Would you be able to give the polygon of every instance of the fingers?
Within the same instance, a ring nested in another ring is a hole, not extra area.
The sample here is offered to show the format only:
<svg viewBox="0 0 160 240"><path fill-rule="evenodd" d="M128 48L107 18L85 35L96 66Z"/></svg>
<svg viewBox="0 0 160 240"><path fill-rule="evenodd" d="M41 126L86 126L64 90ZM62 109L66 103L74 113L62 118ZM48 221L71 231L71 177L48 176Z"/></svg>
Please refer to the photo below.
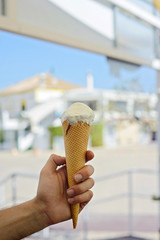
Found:
<svg viewBox="0 0 160 240"><path fill-rule="evenodd" d="M69 204L84 203L89 202L93 196L93 192L90 190L87 191L79 195L77 195L71 198L68 198L68 200Z"/></svg>
<svg viewBox="0 0 160 240"><path fill-rule="evenodd" d="M94 153L91 151L87 151L86 154L86 162L92 160L94 157Z"/></svg>
<svg viewBox="0 0 160 240"><path fill-rule="evenodd" d="M87 202L80 203L80 212L81 212L83 208L87 205L89 201Z"/></svg>
<svg viewBox="0 0 160 240"><path fill-rule="evenodd" d="M88 190L91 189L94 185L94 180L91 178L90 177L93 173L94 172L94 168L90 165L86 165L78 172L77 173L74 177L74 178L76 181L78 183L67 190L68 200L69 203L71 204L80 203L80 209L82 209L91 199L93 195L92 191Z"/></svg>
<svg viewBox="0 0 160 240"><path fill-rule="evenodd" d="M88 178L85 182L82 182L76 185L75 185L67 190L67 193L69 198L73 197L77 195L79 195L87 191L93 187L94 185L94 180L92 178Z"/></svg>
<svg viewBox="0 0 160 240"><path fill-rule="evenodd" d="M51 172L55 171L57 167L65 164L66 162L66 158L64 157L59 156L55 154L52 154L49 158L44 168L47 168L49 172L50 170Z"/></svg>
<svg viewBox="0 0 160 240"><path fill-rule="evenodd" d="M46 169L46 168L51 171L55 171L57 167L62 165L65 164L66 164L66 158L61 156L55 155L57 154L52 154L49 158L49 159L46 164L44 168ZM94 155L92 151L87 151L86 156L86 162L90 160L94 157Z"/></svg>
<svg viewBox="0 0 160 240"><path fill-rule="evenodd" d="M93 166L90 165L86 165L74 175L74 179L76 183L78 183L87 179L93 174L94 170Z"/></svg>

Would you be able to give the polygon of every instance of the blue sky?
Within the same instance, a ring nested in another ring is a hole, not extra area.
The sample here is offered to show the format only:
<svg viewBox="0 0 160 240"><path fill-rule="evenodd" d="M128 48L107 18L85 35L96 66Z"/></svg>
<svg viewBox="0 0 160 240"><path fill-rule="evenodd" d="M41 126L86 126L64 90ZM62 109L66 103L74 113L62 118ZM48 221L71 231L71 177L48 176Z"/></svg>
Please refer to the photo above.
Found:
<svg viewBox="0 0 160 240"><path fill-rule="evenodd" d="M113 89L117 85L121 85L121 81L125 82L133 79L137 78L142 86L143 91L148 92L155 92L156 86L156 72L149 68L145 67L141 67L137 70L133 72L128 72L124 70L121 71L121 75L119 79L113 76L110 72L109 65L105 56L76 49L31 38L17 35L16 34L0 31L0 89L1 89L20 81L42 72L47 72L54 68L54 75L58 78L83 86L85 86L86 82L86 76L87 72L92 72L94 79L94 87L99 88Z"/></svg>

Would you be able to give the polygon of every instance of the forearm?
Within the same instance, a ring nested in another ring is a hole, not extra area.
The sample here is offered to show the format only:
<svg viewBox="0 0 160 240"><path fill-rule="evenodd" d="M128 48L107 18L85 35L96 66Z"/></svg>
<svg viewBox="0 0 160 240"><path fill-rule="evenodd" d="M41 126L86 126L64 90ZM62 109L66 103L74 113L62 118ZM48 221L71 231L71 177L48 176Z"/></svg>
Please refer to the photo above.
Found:
<svg viewBox="0 0 160 240"><path fill-rule="evenodd" d="M48 226L49 224L47 215L46 215L44 210L44 206L42 203L38 203L36 199L32 200L24 203L17 206L0 211L0 232L1 240L18 240L23 238Z"/></svg>

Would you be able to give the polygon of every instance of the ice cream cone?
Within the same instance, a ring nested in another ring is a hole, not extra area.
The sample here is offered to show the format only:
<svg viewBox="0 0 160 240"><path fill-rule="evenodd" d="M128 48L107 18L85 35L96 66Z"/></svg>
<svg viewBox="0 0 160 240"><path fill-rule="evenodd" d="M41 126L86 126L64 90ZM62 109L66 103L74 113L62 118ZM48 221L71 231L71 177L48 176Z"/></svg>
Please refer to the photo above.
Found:
<svg viewBox="0 0 160 240"><path fill-rule="evenodd" d="M71 187L77 183L74 180L74 176L85 164L85 160L88 142L89 136L89 130L90 126L94 119L94 113L90 107L83 103L77 102L78 103L74 103L62 114L61 119L62 122L64 139L66 156L66 160L68 179L68 183L69 187ZM79 204L72 204L71 207L71 211L73 222L73 228L76 228L78 218L79 210Z"/></svg>
<svg viewBox="0 0 160 240"><path fill-rule="evenodd" d="M73 177L76 172L77 172L84 166L85 162L87 148L89 136L89 130L90 126L86 123L82 121L80 122L76 122L71 125L70 124L68 120L65 120L62 124L63 128L64 142L65 146L66 160L67 169L68 181L69 188L70 187L76 184ZM71 207L71 211L73 223L73 228L76 228L77 224L78 217L79 211L79 204L72 204Z"/></svg>

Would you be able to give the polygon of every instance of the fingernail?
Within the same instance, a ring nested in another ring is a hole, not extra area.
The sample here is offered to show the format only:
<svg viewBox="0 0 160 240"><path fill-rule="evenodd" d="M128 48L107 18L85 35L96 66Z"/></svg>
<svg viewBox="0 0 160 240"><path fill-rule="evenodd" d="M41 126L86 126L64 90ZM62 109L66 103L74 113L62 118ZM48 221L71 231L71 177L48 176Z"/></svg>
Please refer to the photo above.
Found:
<svg viewBox="0 0 160 240"><path fill-rule="evenodd" d="M73 198L69 198L68 201L71 205L74 201L74 199Z"/></svg>
<svg viewBox="0 0 160 240"><path fill-rule="evenodd" d="M82 175L80 174L78 174L74 176L74 179L77 183L81 181L82 179Z"/></svg>
<svg viewBox="0 0 160 240"><path fill-rule="evenodd" d="M74 195L74 190L72 189L68 189L67 192L68 196L71 197Z"/></svg>

